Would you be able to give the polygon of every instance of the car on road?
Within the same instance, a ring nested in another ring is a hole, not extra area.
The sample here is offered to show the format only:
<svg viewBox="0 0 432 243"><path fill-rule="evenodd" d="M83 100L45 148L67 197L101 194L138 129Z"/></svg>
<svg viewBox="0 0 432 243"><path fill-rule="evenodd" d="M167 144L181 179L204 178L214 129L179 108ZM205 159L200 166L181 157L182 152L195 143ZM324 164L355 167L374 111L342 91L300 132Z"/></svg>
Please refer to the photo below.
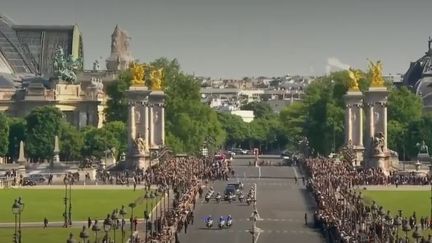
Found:
<svg viewBox="0 0 432 243"><path fill-rule="evenodd" d="M28 177L24 177L22 183L23 186L35 186L37 183L32 179Z"/></svg>
<svg viewBox="0 0 432 243"><path fill-rule="evenodd" d="M33 181L37 183L44 183L46 180L45 176L44 176L41 174L33 174L29 175L29 178Z"/></svg>
<svg viewBox="0 0 432 243"><path fill-rule="evenodd" d="M233 185L227 185L224 191L224 200L227 201L230 199L233 201L235 200L237 191L235 186Z"/></svg>
<svg viewBox="0 0 432 243"><path fill-rule="evenodd" d="M236 154L245 155L249 154L248 153L248 150L247 150L240 148L233 148L230 150Z"/></svg>
<svg viewBox="0 0 432 243"><path fill-rule="evenodd" d="M229 183L227 184L227 188L229 187L233 187L235 190L236 195L238 193L239 193L242 188L241 187L241 183L239 182L235 182L237 183Z"/></svg>

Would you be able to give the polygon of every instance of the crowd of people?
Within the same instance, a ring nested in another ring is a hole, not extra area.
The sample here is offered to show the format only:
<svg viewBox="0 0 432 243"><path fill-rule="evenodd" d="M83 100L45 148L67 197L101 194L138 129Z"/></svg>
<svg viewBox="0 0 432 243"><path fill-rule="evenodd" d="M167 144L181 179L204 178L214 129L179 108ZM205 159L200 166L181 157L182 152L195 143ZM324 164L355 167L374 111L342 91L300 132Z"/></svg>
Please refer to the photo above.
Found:
<svg viewBox="0 0 432 243"><path fill-rule="evenodd" d="M159 191L164 192L171 189L174 193L173 205L157 219L153 221L154 229L147 233L147 242L179 242L178 234L182 229L187 234L188 225L193 224L194 219L193 212L195 208L197 198L202 194L203 187L207 179L221 179L230 171L227 164L223 161L214 161L192 157L186 158L171 158L155 166L148 169L144 174L144 180L147 185L158 185Z"/></svg>
<svg viewBox="0 0 432 243"><path fill-rule="evenodd" d="M418 242L432 242L431 236L425 238L419 230L424 229L432 225L428 217L420 217L419 220L415 213L408 217L404 217L401 211L396 215L392 215L374 202L368 205L364 203L362 196L361 191L355 189L357 185L378 185L396 183L406 184L410 183L415 184L423 184L430 178L426 177L422 179L416 175L402 175L392 174L386 177L381 171L370 169L366 170L360 169L354 169L349 163L343 162L336 162L335 160L326 158L316 158L312 159L305 159L300 165L305 174L309 177L307 183L307 188L312 194L317 204L317 209L314 213L314 225L322 229L325 236L331 242L407 242L412 237L418 240Z"/></svg>

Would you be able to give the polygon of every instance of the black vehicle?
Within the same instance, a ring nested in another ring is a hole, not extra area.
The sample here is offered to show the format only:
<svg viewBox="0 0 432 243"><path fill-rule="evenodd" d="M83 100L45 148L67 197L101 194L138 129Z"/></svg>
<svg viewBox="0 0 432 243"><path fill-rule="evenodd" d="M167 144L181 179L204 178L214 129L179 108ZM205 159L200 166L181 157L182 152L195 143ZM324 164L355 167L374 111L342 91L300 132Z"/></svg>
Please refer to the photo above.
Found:
<svg viewBox="0 0 432 243"><path fill-rule="evenodd" d="M236 192L237 192L235 187L232 185L227 185L226 189L225 187L224 196L224 200L227 201L231 201L235 200L236 196Z"/></svg>
<svg viewBox="0 0 432 243"><path fill-rule="evenodd" d="M23 186L35 186L36 184L36 182L32 179L28 177L24 177L22 183Z"/></svg>
<svg viewBox="0 0 432 243"><path fill-rule="evenodd" d="M239 193L242 188L240 187L242 187L240 182L236 182L238 183L229 183L227 184L227 188L230 187L234 188L235 189L235 193L233 194L235 194Z"/></svg>

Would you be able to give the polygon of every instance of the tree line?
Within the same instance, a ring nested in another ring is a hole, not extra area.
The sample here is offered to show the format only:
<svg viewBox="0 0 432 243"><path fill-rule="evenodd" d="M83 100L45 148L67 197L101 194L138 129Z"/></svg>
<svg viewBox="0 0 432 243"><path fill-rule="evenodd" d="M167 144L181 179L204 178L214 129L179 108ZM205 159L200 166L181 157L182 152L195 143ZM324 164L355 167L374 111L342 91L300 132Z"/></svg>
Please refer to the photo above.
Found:
<svg viewBox="0 0 432 243"><path fill-rule="evenodd" d="M346 71L335 72L318 78L311 82L306 89L303 101L296 102L286 107L278 115L264 102L253 102L245 105L241 108L254 111L255 119L248 124L238 116L213 110L201 100L199 79L182 71L176 59L161 58L149 63L155 67L164 69L164 79L163 84L166 95L165 124L167 145L176 153L199 153L204 145L213 151L222 148L240 147L251 149L257 147L262 151L279 151L287 148L292 151L297 150L299 141L304 137L308 138L310 145L317 153L326 155L340 148L344 142L344 103L343 96L348 88L348 75ZM103 159L107 150L115 151L116 155L127 150L127 128L128 106L125 92L131 84L131 74L126 70L120 74L117 81L107 87L108 100L105 112L107 121L102 128L89 127L79 130L65 121L61 112L53 107L41 107L34 109L26 118L12 118L0 113L0 156L18 158L19 141L24 141L26 145L26 155L34 161L50 160L53 156L54 136L60 137L61 160L77 160L90 156ZM396 88L387 83L390 93L388 100L388 146L400 153L401 159L413 158L418 152L416 144L424 139L427 145L432 145L432 114L423 112L421 99L406 88ZM370 73L364 73L358 85L362 91L368 90L370 81Z"/></svg>

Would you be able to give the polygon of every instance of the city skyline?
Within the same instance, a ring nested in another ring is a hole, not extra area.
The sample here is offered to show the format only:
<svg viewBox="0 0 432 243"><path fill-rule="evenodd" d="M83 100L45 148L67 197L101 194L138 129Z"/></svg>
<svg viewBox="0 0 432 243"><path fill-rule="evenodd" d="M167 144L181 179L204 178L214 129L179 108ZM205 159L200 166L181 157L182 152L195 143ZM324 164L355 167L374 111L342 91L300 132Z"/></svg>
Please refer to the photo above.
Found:
<svg viewBox="0 0 432 243"><path fill-rule="evenodd" d="M216 1L202 0L156 1L152 0L123 2L118 0L36 0L29 2L22 0L7 0L1 5L1 13L18 24L65 25L78 24L84 39L85 67L90 69L95 58L104 60L110 55L110 36L116 24L128 32L132 38L131 49L135 58L147 62L163 56L178 59L183 69L188 73L215 78L240 78L244 76L280 76L288 74L313 75L320 75L337 67L345 68L351 66L363 69L367 68L367 59L382 60L384 64L384 73L404 73L408 68L410 62L418 59L427 49L427 39L431 31L428 25L428 11L432 6L432 2L421 0L406 2L401 0L361 1L328 0L324 1L310 0L299 2L276 0L265 1L251 0Z"/></svg>

